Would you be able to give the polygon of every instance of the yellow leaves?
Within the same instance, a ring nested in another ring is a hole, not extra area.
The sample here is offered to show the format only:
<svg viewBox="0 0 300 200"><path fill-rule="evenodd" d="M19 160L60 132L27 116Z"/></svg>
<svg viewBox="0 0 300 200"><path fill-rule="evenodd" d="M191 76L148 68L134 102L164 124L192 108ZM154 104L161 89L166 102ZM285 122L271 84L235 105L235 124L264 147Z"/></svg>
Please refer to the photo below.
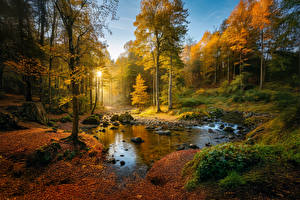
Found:
<svg viewBox="0 0 300 200"><path fill-rule="evenodd" d="M147 86L144 85L145 81L143 79L139 73L136 79L136 85L133 86L135 90L131 93L132 99L132 105L138 105L140 106L146 104L148 100L149 96L146 91L147 87Z"/></svg>

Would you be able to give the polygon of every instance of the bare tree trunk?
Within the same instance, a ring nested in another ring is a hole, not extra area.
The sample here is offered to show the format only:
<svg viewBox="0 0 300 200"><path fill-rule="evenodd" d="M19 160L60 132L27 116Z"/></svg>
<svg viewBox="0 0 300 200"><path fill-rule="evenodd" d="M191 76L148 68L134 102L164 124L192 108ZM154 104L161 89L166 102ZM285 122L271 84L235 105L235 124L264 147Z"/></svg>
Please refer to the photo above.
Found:
<svg viewBox="0 0 300 200"><path fill-rule="evenodd" d="M25 96L26 101L32 101L32 93L31 78L28 76L24 76L25 82L26 83Z"/></svg>
<svg viewBox="0 0 300 200"><path fill-rule="evenodd" d="M91 114L93 114L95 110L97 105L98 97L99 84L98 77L96 77L96 81L95 94L95 102L93 108L91 112Z"/></svg>
<svg viewBox="0 0 300 200"><path fill-rule="evenodd" d="M155 66L153 66L153 103L152 103L154 107L156 105L155 92ZM153 52L152 53L153 59L153 63L155 63L155 56Z"/></svg>
<svg viewBox="0 0 300 200"><path fill-rule="evenodd" d="M229 57L228 55L227 62L227 79L230 84L230 64Z"/></svg>
<svg viewBox="0 0 300 200"><path fill-rule="evenodd" d="M90 109L91 111L93 107L92 98L92 79L90 74L89 77L89 88L90 102Z"/></svg>
<svg viewBox="0 0 300 200"><path fill-rule="evenodd" d="M4 89L3 88L3 76L4 66L1 62L0 67L0 90Z"/></svg>
<svg viewBox="0 0 300 200"><path fill-rule="evenodd" d="M161 112L159 98L160 93L159 92L159 59L160 55L159 50L157 50L158 52L157 51L156 67L156 112Z"/></svg>
<svg viewBox="0 0 300 200"><path fill-rule="evenodd" d="M103 99L104 101L103 96L103 91L104 93L103 88L103 77L101 77L100 86L101 91L100 96L100 105L103 106L104 104Z"/></svg>
<svg viewBox="0 0 300 200"><path fill-rule="evenodd" d="M264 68L263 64L264 60L264 34L262 30L261 32L261 49L262 47L261 52L261 57L260 72L260 89L263 89L264 81Z"/></svg>
<svg viewBox="0 0 300 200"><path fill-rule="evenodd" d="M169 103L168 108L169 111L172 110L172 68L173 64L172 57L170 57L170 62L169 77L169 84L168 99L168 105Z"/></svg>

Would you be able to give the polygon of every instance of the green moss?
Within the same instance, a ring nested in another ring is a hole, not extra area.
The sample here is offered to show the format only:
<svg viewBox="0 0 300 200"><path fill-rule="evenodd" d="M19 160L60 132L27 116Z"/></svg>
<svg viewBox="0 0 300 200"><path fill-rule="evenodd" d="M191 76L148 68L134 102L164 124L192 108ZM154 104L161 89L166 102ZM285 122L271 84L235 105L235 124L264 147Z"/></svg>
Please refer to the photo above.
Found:
<svg viewBox="0 0 300 200"><path fill-rule="evenodd" d="M235 171L241 173L249 171L252 167L257 166L262 166L267 163L276 162L281 158L282 153L284 149L279 146L257 145L251 146L243 144L231 143L220 145L213 147L204 149L200 152L196 154L194 158L185 168L190 168L184 171L192 171L193 173L190 180L186 185L187 189L191 185L195 185L195 182L199 183L204 182L210 180L217 180L225 178L231 171Z"/></svg>
<svg viewBox="0 0 300 200"><path fill-rule="evenodd" d="M72 117L69 115L67 115L63 117L58 120L62 123L72 122Z"/></svg>
<svg viewBox="0 0 300 200"><path fill-rule="evenodd" d="M229 189L235 189L241 186L246 184L246 182L244 178L236 172L234 171L232 172L230 172L229 175L219 181L219 186L224 189L228 190Z"/></svg>

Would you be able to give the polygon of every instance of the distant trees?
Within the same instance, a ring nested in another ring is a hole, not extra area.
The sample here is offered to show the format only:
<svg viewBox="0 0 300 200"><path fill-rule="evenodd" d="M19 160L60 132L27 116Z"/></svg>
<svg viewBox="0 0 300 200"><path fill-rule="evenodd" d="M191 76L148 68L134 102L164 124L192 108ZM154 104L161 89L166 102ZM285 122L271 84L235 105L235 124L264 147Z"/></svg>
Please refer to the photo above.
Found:
<svg viewBox="0 0 300 200"><path fill-rule="evenodd" d="M150 53L153 53L153 59L155 62L155 89L156 111L160 113L160 67L162 63L161 59L164 54L168 52L169 53L168 58L169 56L171 62L175 50L175 54L179 55L177 51L178 45L186 32L186 24L187 10L183 9L183 4L181 0L166 1L164 0L141 0L141 11L137 16L134 25L137 27L135 32L137 45L141 44L144 46L148 46ZM170 83L172 83L172 70L170 70ZM172 89L172 84L170 84L170 94ZM171 104L171 97L170 99L169 99ZM170 103L170 108L172 107Z"/></svg>

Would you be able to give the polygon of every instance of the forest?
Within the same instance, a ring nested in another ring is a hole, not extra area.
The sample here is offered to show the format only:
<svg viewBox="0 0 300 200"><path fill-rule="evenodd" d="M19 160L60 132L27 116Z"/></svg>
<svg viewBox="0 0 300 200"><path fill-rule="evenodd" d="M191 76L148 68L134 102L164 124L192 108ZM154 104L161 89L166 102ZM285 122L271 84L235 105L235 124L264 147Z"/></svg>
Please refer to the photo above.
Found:
<svg viewBox="0 0 300 200"><path fill-rule="evenodd" d="M239 0L217 26L198 35L202 39L196 40L189 35L194 21L199 20L187 6L188 0L138 0L138 13L130 23L134 28L133 37L123 45L123 52L116 59L112 58L108 36L114 33L110 26L113 22L120 20L119 15L123 5L121 0L0 0L0 199L182 199L299 199L300 126L300 0Z"/></svg>

